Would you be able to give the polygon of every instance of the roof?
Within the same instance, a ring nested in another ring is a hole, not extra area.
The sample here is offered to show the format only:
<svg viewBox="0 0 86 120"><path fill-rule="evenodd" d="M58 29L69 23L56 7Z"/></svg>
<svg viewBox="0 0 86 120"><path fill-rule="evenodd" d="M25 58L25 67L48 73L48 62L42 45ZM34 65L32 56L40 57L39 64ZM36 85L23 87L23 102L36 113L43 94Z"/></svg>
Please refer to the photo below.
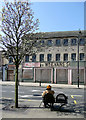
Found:
<svg viewBox="0 0 86 120"><path fill-rule="evenodd" d="M44 32L34 33L34 38L38 38L38 39L42 38L46 39L51 38L56 38L69 37L78 37L79 33L79 31L61 31L57 32ZM81 32L81 36L86 36L85 31L86 33L86 31L82 30Z"/></svg>

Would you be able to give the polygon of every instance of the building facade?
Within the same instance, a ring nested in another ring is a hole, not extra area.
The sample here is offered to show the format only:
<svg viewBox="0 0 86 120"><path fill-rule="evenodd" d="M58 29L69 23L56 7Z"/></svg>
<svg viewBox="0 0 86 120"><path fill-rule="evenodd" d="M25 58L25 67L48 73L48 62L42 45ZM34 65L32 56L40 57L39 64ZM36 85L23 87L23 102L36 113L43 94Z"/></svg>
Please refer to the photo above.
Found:
<svg viewBox="0 0 86 120"><path fill-rule="evenodd" d="M2 62L1 57L2 59L1 54L2 52L0 50L0 79L2 79Z"/></svg>
<svg viewBox="0 0 86 120"><path fill-rule="evenodd" d="M79 70L79 80L80 84L86 84L86 40L85 31L81 31L81 34L79 34L79 31L67 31L63 32L48 32L42 33L43 37L42 38L39 37L40 40L41 38L42 45L42 47L43 49L40 48L40 52L39 52L32 56L26 55L25 56L23 62L20 66L19 71L19 79L22 81L29 81L36 82L40 81L43 82L47 82L61 84L77 84L78 68ZM12 62L12 59L9 59L9 63L7 73L7 80L14 80L15 74L15 70L14 72L15 67ZM79 62L79 67L78 65ZM45 47L46 46L48 47Z"/></svg>

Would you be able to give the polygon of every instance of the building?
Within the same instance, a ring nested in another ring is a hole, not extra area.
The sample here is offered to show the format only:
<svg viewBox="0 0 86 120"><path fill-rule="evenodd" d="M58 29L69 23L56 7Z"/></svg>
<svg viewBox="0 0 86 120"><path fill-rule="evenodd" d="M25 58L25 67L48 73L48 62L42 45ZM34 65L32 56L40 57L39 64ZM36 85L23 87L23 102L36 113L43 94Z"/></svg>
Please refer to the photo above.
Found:
<svg viewBox="0 0 86 120"><path fill-rule="evenodd" d="M2 79L2 62L1 57L2 59L1 54L2 52L0 50L0 79Z"/></svg>
<svg viewBox="0 0 86 120"><path fill-rule="evenodd" d="M77 84L78 68L78 54L79 56L79 80L80 84L86 84L86 38L85 31L81 31L81 34L79 34L79 31L67 31L63 32L48 32L42 33L43 37L41 39L39 36L39 40L40 38L43 46L44 43L44 49L39 52L33 56L26 55L23 61L23 63L24 64L20 65L19 72L19 79L22 81L27 81L38 82L36 81L47 82L55 83L60 84L58 83L64 84L62 83L69 84ZM10 59L8 66L7 79L10 80L14 80L15 71L14 73L14 71L15 67L12 62L12 59ZM78 49L78 40L79 42L79 52ZM38 35L41 34L40 32ZM46 44L47 48L45 46ZM12 79L11 77L12 75ZM36 36L35 37L36 39Z"/></svg>

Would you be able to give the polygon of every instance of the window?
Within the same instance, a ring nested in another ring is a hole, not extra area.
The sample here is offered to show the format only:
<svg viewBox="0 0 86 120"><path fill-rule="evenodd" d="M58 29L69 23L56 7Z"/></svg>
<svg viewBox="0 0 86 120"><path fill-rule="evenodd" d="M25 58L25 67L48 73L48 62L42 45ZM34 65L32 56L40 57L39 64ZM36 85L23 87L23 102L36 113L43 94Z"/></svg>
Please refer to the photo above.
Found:
<svg viewBox="0 0 86 120"><path fill-rule="evenodd" d="M48 46L52 46L52 40L48 40L47 44Z"/></svg>
<svg viewBox="0 0 86 120"><path fill-rule="evenodd" d="M44 46L45 41L43 40L40 41L42 47L43 46Z"/></svg>
<svg viewBox="0 0 86 120"><path fill-rule="evenodd" d="M85 43L85 39L83 38L81 39L80 39L79 43L80 45L84 45Z"/></svg>
<svg viewBox="0 0 86 120"><path fill-rule="evenodd" d="M77 44L77 40L75 39L71 39L71 45L76 45Z"/></svg>
<svg viewBox="0 0 86 120"><path fill-rule="evenodd" d="M43 62L44 60L44 54L40 54L40 62Z"/></svg>
<svg viewBox="0 0 86 120"><path fill-rule="evenodd" d="M32 62L36 62L36 55L33 55L32 58Z"/></svg>
<svg viewBox="0 0 86 120"><path fill-rule="evenodd" d="M52 54L48 54L47 57L47 61L51 61L52 57Z"/></svg>
<svg viewBox="0 0 86 120"><path fill-rule="evenodd" d="M80 60L84 60L84 53L80 53Z"/></svg>
<svg viewBox="0 0 86 120"><path fill-rule="evenodd" d="M56 46L60 46L61 45L61 41L60 40L56 40Z"/></svg>
<svg viewBox="0 0 86 120"><path fill-rule="evenodd" d="M29 55L26 55L25 58L25 62L29 62Z"/></svg>
<svg viewBox="0 0 86 120"><path fill-rule="evenodd" d="M12 63L13 61L13 57L11 55L9 58L9 63Z"/></svg>
<svg viewBox="0 0 86 120"><path fill-rule="evenodd" d="M68 46L68 39L64 39L63 41L63 45L66 46Z"/></svg>
<svg viewBox="0 0 86 120"><path fill-rule="evenodd" d="M71 55L71 59L72 61L76 61L76 53L72 53Z"/></svg>
<svg viewBox="0 0 86 120"><path fill-rule="evenodd" d="M56 54L56 61L60 61L60 54Z"/></svg>
<svg viewBox="0 0 86 120"><path fill-rule="evenodd" d="M68 54L64 54L64 61L68 61Z"/></svg>

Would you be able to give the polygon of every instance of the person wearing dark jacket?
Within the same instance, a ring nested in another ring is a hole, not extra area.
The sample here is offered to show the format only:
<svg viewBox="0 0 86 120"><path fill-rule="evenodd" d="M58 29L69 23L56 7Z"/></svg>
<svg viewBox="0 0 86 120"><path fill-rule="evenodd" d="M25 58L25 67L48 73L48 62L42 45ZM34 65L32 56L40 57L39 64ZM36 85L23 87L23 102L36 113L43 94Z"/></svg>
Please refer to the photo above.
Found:
<svg viewBox="0 0 86 120"><path fill-rule="evenodd" d="M55 93L52 89L51 91L51 86L49 84L46 89L42 94L44 105L45 108L47 104L45 100L44 101L44 96L49 93L49 94L53 95L53 96L52 96L54 100L54 94Z"/></svg>

